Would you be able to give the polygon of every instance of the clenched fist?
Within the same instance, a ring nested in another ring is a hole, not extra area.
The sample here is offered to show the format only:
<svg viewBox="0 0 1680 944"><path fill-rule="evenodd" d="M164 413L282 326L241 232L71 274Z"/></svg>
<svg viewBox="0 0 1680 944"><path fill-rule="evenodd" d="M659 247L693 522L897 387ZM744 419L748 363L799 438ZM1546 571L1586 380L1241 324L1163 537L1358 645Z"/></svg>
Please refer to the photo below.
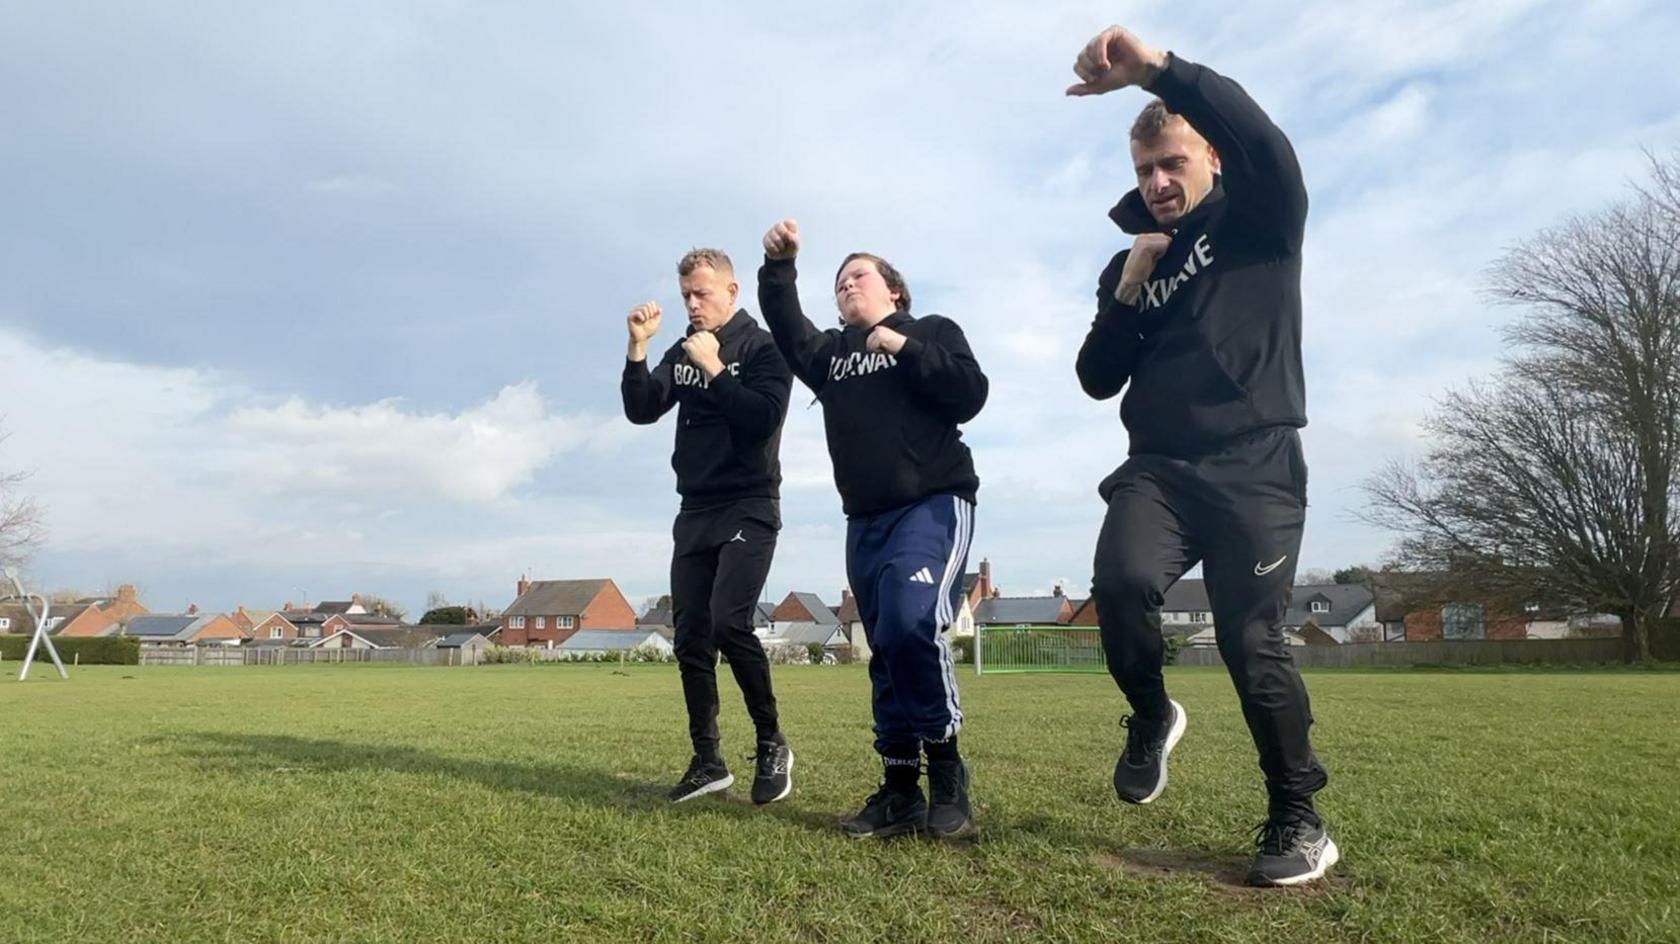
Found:
<svg viewBox="0 0 1680 944"><path fill-rule="evenodd" d="M1166 53L1147 46L1134 34L1120 26L1111 26L1089 41L1078 57L1073 67L1081 82L1070 86L1065 93L1071 96L1098 95L1130 86L1146 86L1166 66Z"/></svg>
<svg viewBox="0 0 1680 944"><path fill-rule="evenodd" d="M884 352L895 356L902 350L907 338L901 333L883 325L877 325L866 338L866 347L871 352Z"/></svg>
<svg viewBox="0 0 1680 944"><path fill-rule="evenodd" d="M692 364L703 371L710 378L714 378L725 368L718 355L719 345L715 335L709 331L696 331L682 342L682 346Z"/></svg>
<svg viewBox="0 0 1680 944"><path fill-rule="evenodd" d="M656 334L661 323L662 313L660 306L655 302L651 301L634 307L630 312L627 319L629 334L632 341L645 344Z"/></svg>
<svg viewBox="0 0 1680 944"><path fill-rule="evenodd" d="M798 223L791 219L784 219L773 226L766 234L762 242L767 258L775 260L785 260L794 258L798 253L800 241Z"/></svg>
<svg viewBox="0 0 1680 944"><path fill-rule="evenodd" d="M1137 237L1127 257L1115 295L1116 299L1125 304L1135 304L1141 289L1170 245L1171 237L1162 233L1145 233Z"/></svg>

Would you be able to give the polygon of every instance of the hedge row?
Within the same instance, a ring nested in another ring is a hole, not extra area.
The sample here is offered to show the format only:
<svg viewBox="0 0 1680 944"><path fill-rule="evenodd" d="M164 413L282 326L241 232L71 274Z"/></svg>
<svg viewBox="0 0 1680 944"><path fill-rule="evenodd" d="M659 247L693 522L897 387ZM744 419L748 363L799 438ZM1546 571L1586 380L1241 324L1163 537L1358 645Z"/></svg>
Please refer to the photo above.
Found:
<svg viewBox="0 0 1680 944"><path fill-rule="evenodd" d="M139 661L139 639L135 637L116 636L104 637L55 637L51 638L61 658L68 664L136 665ZM7 661L20 660L25 656L32 634L0 634L0 657ZM44 648L36 654L37 661L51 662Z"/></svg>

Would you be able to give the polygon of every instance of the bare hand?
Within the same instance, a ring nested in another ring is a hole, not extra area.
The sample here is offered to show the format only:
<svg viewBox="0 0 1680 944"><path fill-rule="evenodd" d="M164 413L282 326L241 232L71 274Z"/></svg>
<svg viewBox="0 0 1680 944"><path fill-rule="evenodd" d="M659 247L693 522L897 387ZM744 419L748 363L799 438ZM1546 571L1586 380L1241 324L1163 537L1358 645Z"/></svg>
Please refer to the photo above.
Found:
<svg viewBox="0 0 1680 944"><path fill-rule="evenodd" d="M682 346L691 363L706 373L709 379L715 377L725 368L718 356L719 344L714 334L709 331L697 331L683 341Z"/></svg>
<svg viewBox="0 0 1680 944"><path fill-rule="evenodd" d="M1147 85L1166 65L1166 53L1148 47L1134 34L1120 26L1112 26L1093 38L1079 55L1073 68L1082 81L1069 87L1065 93L1071 96L1098 95L1126 87Z"/></svg>
<svg viewBox="0 0 1680 944"><path fill-rule="evenodd" d="M661 323L662 313L660 306L655 302L651 301L634 307L630 312L627 319L630 338L634 343L645 344L656 334Z"/></svg>
<svg viewBox="0 0 1680 944"><path fill-rule="evenodd" d="M773 226L766 234L763 240L766 257L775 260L785 260L794 258L798 253L800 241L798 223L791 219L784 219Z"/></svg>
<svg viewBox="0 0 1680 944"><path fill-rule="evenodd" d="M1137 237L1126 259L1119 284L1115 292L1116 299L1129 305L1135 302L1145 281L1149 278L1155 267L1170 245L1171 237L1162 233L1145 233Z"/></svg>
<svg viewBox="0 0 1680 944"><path fill-rule="evenodd" d="M866 338L866 347L871 352L884 352L889 354L896 355L901 351L907 339L903 334L883 325L877 325Z"/></svg>

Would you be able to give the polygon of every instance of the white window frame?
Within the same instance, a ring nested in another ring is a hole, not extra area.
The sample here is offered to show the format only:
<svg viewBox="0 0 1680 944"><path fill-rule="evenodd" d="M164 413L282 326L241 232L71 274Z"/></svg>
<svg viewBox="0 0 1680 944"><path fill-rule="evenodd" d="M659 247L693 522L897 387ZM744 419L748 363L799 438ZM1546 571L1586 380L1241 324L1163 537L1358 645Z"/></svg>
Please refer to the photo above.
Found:
<svg viewBox="0 0 1680 944"><path fill-rule="evenodd" d="M574 617L570 616L560 616L556 618L556 628L561 629L573 629L575 624Z"/></svg>
<svg viewBox="0 0 1680 944"><path fill-rule="evenodd" d="M509 621L509 627L512 629L525 629L525 616L512 616Z"/></svg>
<svg viewBox="0 0 1680 944"><path fill-rule="evenodd" d="M543 616L536 616L534 628L538 630L546 629L545 622L546 618Z"/></svg>
<svg viewBox="0 0 1680 944"><path fill-rule="evenodd" d="M1326 613L1331 612L1331 605L1325 602L1316 600L1311 602L1311 612L1315 614Z"/></svg>
<svg viewBox="0 0 1680 944"><path fill-rule="evenodd" d="M279 626L270 627L269 639L284 639L284 628Z"/></svg>

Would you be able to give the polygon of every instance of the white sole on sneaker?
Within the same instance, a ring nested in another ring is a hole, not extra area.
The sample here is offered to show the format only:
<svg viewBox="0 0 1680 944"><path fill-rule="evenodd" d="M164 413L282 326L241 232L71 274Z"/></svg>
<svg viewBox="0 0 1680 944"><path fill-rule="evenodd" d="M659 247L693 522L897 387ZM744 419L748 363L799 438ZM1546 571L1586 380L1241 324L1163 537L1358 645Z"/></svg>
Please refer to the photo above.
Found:
<svg viewBox="0 0 1680 944"><path fill-rule="evenodd" d="M790 747L788 754L787 783L783 790L777 795L765 801L766 804L779 801L786 798L790 794L793 787L792 772L794 768L795 757Z"/></svg>
<svg viewBox="0 0 1680 944"><path fill-rule="evenodd" d="M725 790L733 784L734 780L733 775L730 774L721 779L708 784L686 795L671 801L673 803L681 803L698 797Z"/></svg>
<svg viewBox="0 0 1680 944"><path fill-rule="evenodd" d="M1267 883L1272 886L1285 887L1302 885L1322 878L1326 873L1328 869L1339 861L1339 849L1333 841L1326 836L1326 845L1316 867L1310 872L1297 876L1281 879L1271 880Z"/></svg>
<svg viewBox="0 0 1680 944"><path fill-rule="evenodd" d="M1159 780L1152 792L1136 802L1140 805L1147 804L1159 797L1167 786L1168 778L1168 761L1171 752L1185 733L1187 726L1187 714L1179 703L1169 700L1174 710L1174 721L1169 731L1162 751L1161 762L1161 772Z"/></svg>

